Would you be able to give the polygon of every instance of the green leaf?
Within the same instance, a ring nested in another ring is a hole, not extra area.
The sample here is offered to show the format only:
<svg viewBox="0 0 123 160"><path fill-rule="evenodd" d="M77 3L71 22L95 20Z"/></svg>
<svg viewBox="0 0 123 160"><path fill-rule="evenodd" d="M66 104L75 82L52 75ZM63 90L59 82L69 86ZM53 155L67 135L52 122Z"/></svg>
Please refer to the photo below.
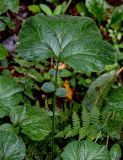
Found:
<svg viewBox="0 0 123 160"><path fill-rule="evenodd" d="M113 28L117 28L118 27L119 29L120 25L120 24L123 20L123 5L120 6L116 7L113 9L113 10L111 19L110 24Z"/></svg>
<svg viewBox="0 0 123 160"><path fill-rule="evenodd" d="M30 62L23 59L14 58L14 61L18 63L19 65L20 66L25 68L29 68L33 66L34 64Z"/></svg>
<svg viewBox="0 0 123 160"><path fill-rule="evenodd" d="M20 88L20 87L14 80L12 77L8 76L0 76L0 117L2 117L6 115L8 115L8 114L10 110L10 108L15 107L21 100L21 95L19 93L24 89Z"/></svg>
<svg viewBox="0 0 123 160"><path fill-rule="evenodd" d="M26 118L26 107L17 106L13 108L11 108L10 113L9 115L12 123L16 126L20 126L21 122Z"/></svg>
<svg viewBox="0 0 123 160"><path fill-rule="evenodd" d="M34 99L32 88L31 89L28 85L28 87L25 87L24 92L24 94L28 97L33 100L35 100L35 97Z"/></svg>
<svg viewBox="0 0 123 160"><path fill-rule="evenodd" d="M77 113L74 111L72 115L72 125L74 130L76 130L80 128L80 119Z"/></svg>
<svg viewBox="0 0 123 160"><path fill-rule="evenodd" d="M13 133L3 130L0 130L0 159L3 160L23 160L25 156L26 152L25 144L24 143L21 138L17 137L17 135Z"/></svg>
<svg viewBox="0 0 123 160"><path fill-rule="evenodd" d="M0 45L0 60L2 60L6 58L8 54L8 52L5 47L1 44Z"/></svg>
<svg viewBox="0 0 123 160"><path fill-rule="evenodd" d="M62 69L59 74L61 78L62 76L63 78L67 77L71 77L72 76L72 72L70 72L70 71L66 69Z"/></svg>
<svg viewBox="0 0 123 160"><path fill-rule="evenodd" d="M57 15L61 14L61 5L58 5L53 12L53 15Z"/></svg>
<svg viewBox="0 0 123 160"><path fill-rule="evenodd" d="M30 77L37 81L37 82L41 82L40 83L44 81L44 79L42 75L41 76L41 72L40 74L36 69L30 68L32 69L27 70L29 71L25 70L27 73L26 74Z"/></svg>
<svg viewBox="0 0 123 160"><path fill-rule="evenodd" d="M85 16L88 12L86 7L84 3L82 2L80 2L76 4L76 8L79 14L83 16Z"/></svg>
<svg viewBox="0 0 123 160"><path fill-rule="evenodd" d="M40 7L45 14L49 16L53 15L52 14L52 10L45 4L40 4Z"/></svg>
<svg viewBox="0 0 123 160"><path fill-rule="evenodd" d="M0 0L0 15L4 13L8 10L12 11L13 12L18 13L19 7L19 0Z"/></svg>
<svg viewBox="0 0 123 160"><path fill-rule="evenodd" d="M107 95L110 89L116 78L116 71L112 71L108 73L106 73L100 76L93 82L85 95L85 96L82 103L84 105L82 106L86 106L89 110L92 110L93 107L96 106L100 108L102 105L103 101Z"/></svg>
<svg viewBox="0 0 123 160"><path fill-rule="evenodd" d="M0 16L0 18L5 24L6 22L6 24L9 28L10 29L14 29L15 27L14 23L13 22L10 18L11 17Z"/></svg>
<svg viewBox="0 0 123 160"><path fill-rule="evenodd" d="M114 144L111 148L110 152L110 156L111 160L119 160L120 159L122 155L121 156L122 152L119 144Z"/></svg>
<svg viewBox="0 0 123 160"><path fill-rule="evenodd" d="M56 69L55 68L51 68L48 73L52 76L55 76L56 74ZM58 74L59 74L59 73L58 72Z"/></svg>
<svg viewBox="0 0 123 160"><path fill-rule="evenodd" d="M115 108L118 112L119 109L119 111L122 110L123 112L123 107L122 109L123 103L123 87L119 87L115 89L112 89L110 93L107 97L106 99L107 105L112 107L113 111Z"/></svg>
<svg viewBox="0 0 123 160"><path fill-rule="evenodd" d="M89 141L85 140L87 141L77 141L69 143L65 148L62 154L61 153L61 157L64 159L62 160L110 160L109 155L107 149L103 146L101 146L91 141Z"/></svg>
<svg viewBox="0 0 123 160"><path fill-rule="evenodd" d="M8 97L1 99L0 100L0 118L4 117L5 115L9 115L10 109L16 107L16 105L17 105L21 102L22 98L22 95L20 94L15 94L13 95L12 95Z"/></svg>
<svg viewBox="0 0 123 160"><path fill-rule="evenodd" d="M19 87L19 86L16 82L12 77L4 76L0 76L0 100L11 96L22 91L23 91L23 89Z"/></svg>
<svg viewBox="0 0 123 160"><path fill-rule="evenodd" d="M62 1L64 2L61 4L61 10L62 14L65 14L65 11L67 6L67 2L66 1Z"/></svg>
<svg viewBox="0 0 123 160"><path fill-rule="evenodd" d="M0 31L4 31L6 27L6 24L1 21L0 22Z"/></svg>
<svg viewBox="0 0 123 160"><path fill-rule="evenodd" d="M61 97L65 97L67 94L67 90L66 89L61 87L62 88L57 88L56 92L56 96Z"/></svg>
<svg viewBox="0 0 123 160"><path fill-rule="evenodd" d="M103 20L104 17L106 13L106 4L105 0L86 0L86 7L88 8L89 12L93 14L98 20Z"/></svg>
<svg viewBox="0 0 123 160"><path fill-rule="evenodd" d="M58 0L47 0L47 2L53 3L57 1Z"/></svg>
<svg viewBox="0 0 123 160"><path fill-rule="evenodd" d="M50 58L55 58L59 62L63 62L71 66L75 71L79 72L83 71L88 72L94 72L103 71L106 65L114 64L116 57L116 53L111 45L104 41L103 41L100 33L95 23L92 19L85 17L62 16L49 16L49 17L39 14L28 19L23 26L19 36L19 44L17 50L20 54L20 56L28 60L42 60Z"/></svg>
<svg viewBox="0 0 123 160"><path fill-rule="evenodd" d="M41 88L44 92L49 93L56 91L55 90L55 86L50 82L45 82L42 86Z"/></svg>
<svg viewBox="0 0 123 160"><path fill-rule="evenodd" d="M12 108L10 111L10 115L11 121L15 126L17 126L22 129L21 132L25 134L31 138L32 140L36 140L38 141L42 140L48 135L51 130L51 121L48 114L45 110L38 107L34 107L28 106L23 107L17 106L16 108Z"/></svg>
<svg viewBox="0 0 123 160"><path fill-rule="evenodd" d="M51 123L48 113L44 110L38 107L26 107L26 115L25 113L24 117L22 113L22 115L24 118L20 123L20 127L22 128L22 133L26 134L28 136L33 140L37 140L38 141L42 140L48 135L51 130Z"/></svg>
<svg viewBox="0 0 123 160"><path fill-rule="evenodd" d="M4 124L0 126L0 130L8 131L13 133L18 134L19 131L18 128L14 128L14 126L8 123L4 123Z"/></svg>
<svg viewBox="0 0 123 160"><path fill-rule="evenodd" d="M41 11L39 6L34 4L33 5L29 5L28 7L29 11L32 11L34 13L40 13Z"/></svg>

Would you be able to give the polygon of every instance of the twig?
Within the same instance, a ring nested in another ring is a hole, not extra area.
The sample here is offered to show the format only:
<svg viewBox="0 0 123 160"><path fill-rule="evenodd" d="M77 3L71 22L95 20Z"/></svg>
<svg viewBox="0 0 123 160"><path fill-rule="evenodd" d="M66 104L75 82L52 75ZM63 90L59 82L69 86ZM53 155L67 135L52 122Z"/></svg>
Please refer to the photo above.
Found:
<svg viewBox="0 0 123 160"><path fill-rule="evenodd" d="M107 117L103 125L103 127L105 127L107 122L108 121L111 114L111 112L110 112ZM100 134L98 134L96 139L95 141L96 143L99 138L102 132L101 130L99 133Z"/></svg>
<svg viewBox="0 0 123 160"><path fill-rule="evenodd" d="M26 20L21 17L13 13L13 14L17 19L21 21L25 21Z"/></svg>
<svg viewBox="0 0 123 160"><path fill-rule="evenodd" d="M108 148L109 139L109 135L107 135L106 146L105 144L106 148Z"/></svg>
<svg viewBox="0 0 123 160"><path fill-rule="evenodd" d="M64 14L66 12L72 1L73 0L69 0L63 13Z"/></svg>

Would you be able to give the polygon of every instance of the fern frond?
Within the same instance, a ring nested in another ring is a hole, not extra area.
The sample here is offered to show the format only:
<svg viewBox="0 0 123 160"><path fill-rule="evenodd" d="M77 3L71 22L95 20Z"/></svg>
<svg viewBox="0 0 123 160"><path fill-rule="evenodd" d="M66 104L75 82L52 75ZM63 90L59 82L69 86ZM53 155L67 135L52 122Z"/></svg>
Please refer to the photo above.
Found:
<svg viewBox="0 0 123 160"><path fill-rule="evenodd" d="M96 139L98 134L99 134L99 132L98 128L94 125L90 125L86 133L87 137L87 139L92 140Z"/></svg>
<svg viewBox="0 0 123 160"><path fill-rule="evenodd" d="M86 137L87 133L87 131L88 127L81 127L79 130L79 140L80 140Z"/></svg>
<svg viewBox="0 0 123 160"><path fill-rule="evenodd" d="M90 124L91 119L90 114L87 110L86 107L83 107L83 109L81 117L82 122L82 126L85 127L89 126Z"/></svg>
<svg viewBox="0 0 123 160"><path fill-rule="evenodd" d="M80 131L71 129L70 131L65 134L65 138L68 138L73 137L79 134L77 133Z"/></svg>
<svg viewBox="0 0 123 160"><path fill-rule="evenodd" d="M68 135L72 132L72 128L71 125L69 125L65 127L64 132L65 137L67 137L67 135Z"/></svg>
<svg viewBox="0 0 123 160"><path fill-rule="evenodd" d="M94 106L91 113L91 124L95 125L96 127L100 122L100 112L98 107L96 106Z"/></svg>
<svg viewBox="0 0 123 160"><path fill-rule="evenodd" d="M75 112L73 112L72 117L72 122L73 130L76 130L80 128L80 119L77 113Z"/></svg>
<svg viewBox="0 0 123 160"><path fill-rule="evenodd" d="M42 160L42 154L39 150L38 143L30 143L28 146L27 150L26 159L27 160L34 160L35 158L35 156L38 160Z"/></svg>
<svg viewBox="0 0 123 160"><path fill-rule="evenodd" d="M64 136L64 131L58 131L56 135L55 134L55 138L63 138Z"/></svg>

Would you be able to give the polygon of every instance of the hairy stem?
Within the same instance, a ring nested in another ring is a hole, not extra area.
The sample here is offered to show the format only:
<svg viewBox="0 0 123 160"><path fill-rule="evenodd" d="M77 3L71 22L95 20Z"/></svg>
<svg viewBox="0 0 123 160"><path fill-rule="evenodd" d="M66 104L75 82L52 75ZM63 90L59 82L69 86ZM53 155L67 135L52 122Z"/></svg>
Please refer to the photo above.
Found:
<svg viewBox="0 0 123 160"><path fill-rule="evenodd" d="M107 117L103 125L104 128L106 126L111 114L111 112L110 112ZM102 132L101 130L99 133L100 134L98 134L96 139L95 141L96 143L99 138Z"/></svg>
<svg viewBox="0 0 123 160"><path fill-rule="evenodd" d="M58 64L56 61L56 67L55 80L55 84L54 82L55 86L55 89L53 97L53 106L52 110L53 114L52 119L52 160L54 160L54 138L55 124L55 115L56 101L56 95L57 83L58 69Z"/></svg>

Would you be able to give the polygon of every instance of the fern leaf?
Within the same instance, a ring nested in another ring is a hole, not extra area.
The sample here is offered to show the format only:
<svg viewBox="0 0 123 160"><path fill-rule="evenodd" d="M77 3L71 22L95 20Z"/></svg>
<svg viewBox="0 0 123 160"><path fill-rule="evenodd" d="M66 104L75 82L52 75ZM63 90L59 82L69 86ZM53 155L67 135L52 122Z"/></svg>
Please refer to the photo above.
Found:
<svg viewBox="0 0 123 160"><path fill-rule="evenodd" d="M98 134L99 134L100 130L99 132L98 128L93 125L90 125L88 128L87 132L86 130L87 138L87 139L92 140L96 139ZM101 136L101 135L100 134L100 136Z"/></svg>
<svg viewBox="0 0 123 160"><path fill-rule="evenodd" d="M100 112L98 107L94 106L91 113L91 123L96 126L99 124L100 120Z"/></svg>
<svg viewBox="0 0 123 160"><path fill-rule="evenodd" d="M54 136L57 138L63 138L64 136L64 131L60 131Z"/></svg>
<svg viewBox="0 0 123 160"><path fill-rule="evenodd" d="M73 137L78 135L79 131L78 129L76 130L70 129L72 130L68 130L70 131L66 133L65 138Z"/></svg>
<svg viewBox="0 0 123 160"><path fill-rule="evenodd" d="M86 127L90 125L90 119L91 121L90 116L90 114L85 107L83 107L82 116L81 114L82 123L83 127Z"/></svg>
<svg viewBox="0 0 123 160"><path fill-rule="evenodd" d="M65 127L64 132L65 138L70 137L67 135L71 135L72 131L71 125L69 125Z"/></svg>
<svg viewBox="0 0 123 160"><path fill-rule="evenodd" d="M81 129L80 127L79 134L79 140L80 140L86 137L86 132L88 128L89 127L82 127Z"/></svg>
<svg viewBox="0 0 123 160"><path fill-rule="evenodd" d="M76 130L80 128L80 119L77 113L75 112L73 112L72 116L72 120L73 130Z"/></svg>

